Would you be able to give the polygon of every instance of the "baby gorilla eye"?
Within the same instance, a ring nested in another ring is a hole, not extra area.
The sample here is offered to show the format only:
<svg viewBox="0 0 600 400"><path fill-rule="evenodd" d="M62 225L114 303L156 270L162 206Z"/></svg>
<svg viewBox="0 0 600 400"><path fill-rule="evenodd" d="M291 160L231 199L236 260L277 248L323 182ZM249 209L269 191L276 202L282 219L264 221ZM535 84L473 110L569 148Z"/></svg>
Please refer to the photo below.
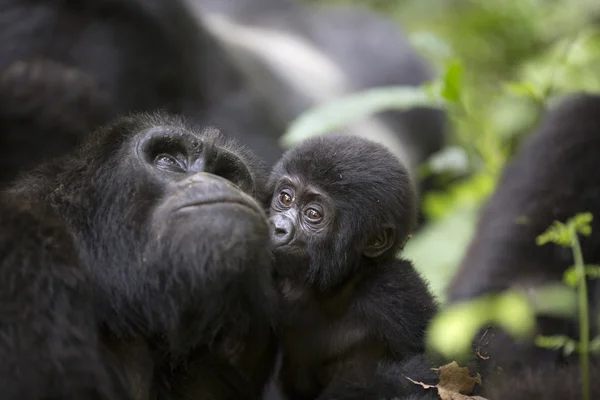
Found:
<svg viewBox="0 0 600 400"><path fill-rule="evenodd" d="M317 210L313 208L308 208L305 212L306 217L311 221L309 222L317 223L321 221L322 217L321 213Z"/></svg>
<svg viewBox="0 0 600 400"><path fill-rule="evenodd" d="M293 201L292 197L286 192L281 192L279 196L279 199L282 204L287 207L290 207Z"/></svg>
<svg viewBox="0 0 600 400"><path fill-rule="evenodd" d="M185 172L185 169L181 162L175 157L171 155L164 153L160 153L155 158L154 163L158 168L172 171L177 172Z"/></svg>

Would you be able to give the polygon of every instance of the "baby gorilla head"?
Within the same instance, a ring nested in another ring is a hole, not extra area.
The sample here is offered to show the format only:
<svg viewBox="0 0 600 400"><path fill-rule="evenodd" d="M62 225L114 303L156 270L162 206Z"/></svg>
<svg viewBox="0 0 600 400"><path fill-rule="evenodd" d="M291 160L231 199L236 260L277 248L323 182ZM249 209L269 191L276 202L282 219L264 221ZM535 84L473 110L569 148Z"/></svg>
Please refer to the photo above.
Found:
<svg viewBox="0 0 600 400"><path fill-rule="evenodd" d="M407 239L416 221L416 195L406 169L393 154L381 145L358 137L338 135L329 135L308 140L287 152L274 168L269 181L271 239L279 274L284 277L305 283L323 290L337 285L361 265L388 262Z"/></svg>

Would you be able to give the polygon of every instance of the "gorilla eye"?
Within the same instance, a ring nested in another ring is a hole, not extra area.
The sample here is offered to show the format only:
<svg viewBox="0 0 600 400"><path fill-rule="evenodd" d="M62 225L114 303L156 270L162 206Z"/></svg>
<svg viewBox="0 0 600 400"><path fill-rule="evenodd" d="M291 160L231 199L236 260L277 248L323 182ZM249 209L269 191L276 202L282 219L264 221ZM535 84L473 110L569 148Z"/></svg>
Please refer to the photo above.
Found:
<svg viewBox="0 0 600 400"><path fill-rule="evenodd" d="M171 155L164 153L160 153L155 158L154 163L158 168L175 172L185 172L185 167L182 162L175 157Z"/></svg>
<svg viewBox="0 0 600 400"><path fill-rule="evenodd" d="M310 222L317 223L321 221L322 217L321 213L317 210L313 208L308 208L304 213L309 220Z"/></svg>
<svg viewBox="0 0 600 400"><path fill-rule="evenodd" d="M290 207L293 201L291 195L286 192L281 192L279 196L280 203L287 207Z"/></svg>

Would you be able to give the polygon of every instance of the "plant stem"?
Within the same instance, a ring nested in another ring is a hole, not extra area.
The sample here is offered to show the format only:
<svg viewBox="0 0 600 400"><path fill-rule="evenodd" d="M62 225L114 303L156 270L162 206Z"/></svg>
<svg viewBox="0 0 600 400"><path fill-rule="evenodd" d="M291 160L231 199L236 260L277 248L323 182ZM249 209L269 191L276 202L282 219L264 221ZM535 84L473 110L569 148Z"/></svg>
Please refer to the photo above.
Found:
<svg viewBox="0 0 600 400"><path fill-rule="evenodd" d="M580 362L582 386L582 400L590 400L590 386L589 363L589 318L587 286L587 281L585 273L585 266L583 261L583 257L580 245L576 231L572 232L573 244L573 253L575 264L579 277L578 293L579 297L579 319L580 341Z"/></svg>

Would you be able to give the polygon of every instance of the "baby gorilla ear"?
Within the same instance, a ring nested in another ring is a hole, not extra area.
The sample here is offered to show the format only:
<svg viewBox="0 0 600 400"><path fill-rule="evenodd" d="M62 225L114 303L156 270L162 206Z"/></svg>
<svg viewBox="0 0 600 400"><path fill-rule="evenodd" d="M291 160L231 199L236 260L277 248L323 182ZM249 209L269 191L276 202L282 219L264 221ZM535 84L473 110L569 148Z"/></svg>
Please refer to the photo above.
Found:
<svg viewBox="0 0 600 400"><path fill-rule="evenodd" d="M375 258L381 255L390 249L394 245L396 237L396 230L392 227L382 227L381 231L372 239L369 242L363 251L364 256L371 258Z"/></svg>

